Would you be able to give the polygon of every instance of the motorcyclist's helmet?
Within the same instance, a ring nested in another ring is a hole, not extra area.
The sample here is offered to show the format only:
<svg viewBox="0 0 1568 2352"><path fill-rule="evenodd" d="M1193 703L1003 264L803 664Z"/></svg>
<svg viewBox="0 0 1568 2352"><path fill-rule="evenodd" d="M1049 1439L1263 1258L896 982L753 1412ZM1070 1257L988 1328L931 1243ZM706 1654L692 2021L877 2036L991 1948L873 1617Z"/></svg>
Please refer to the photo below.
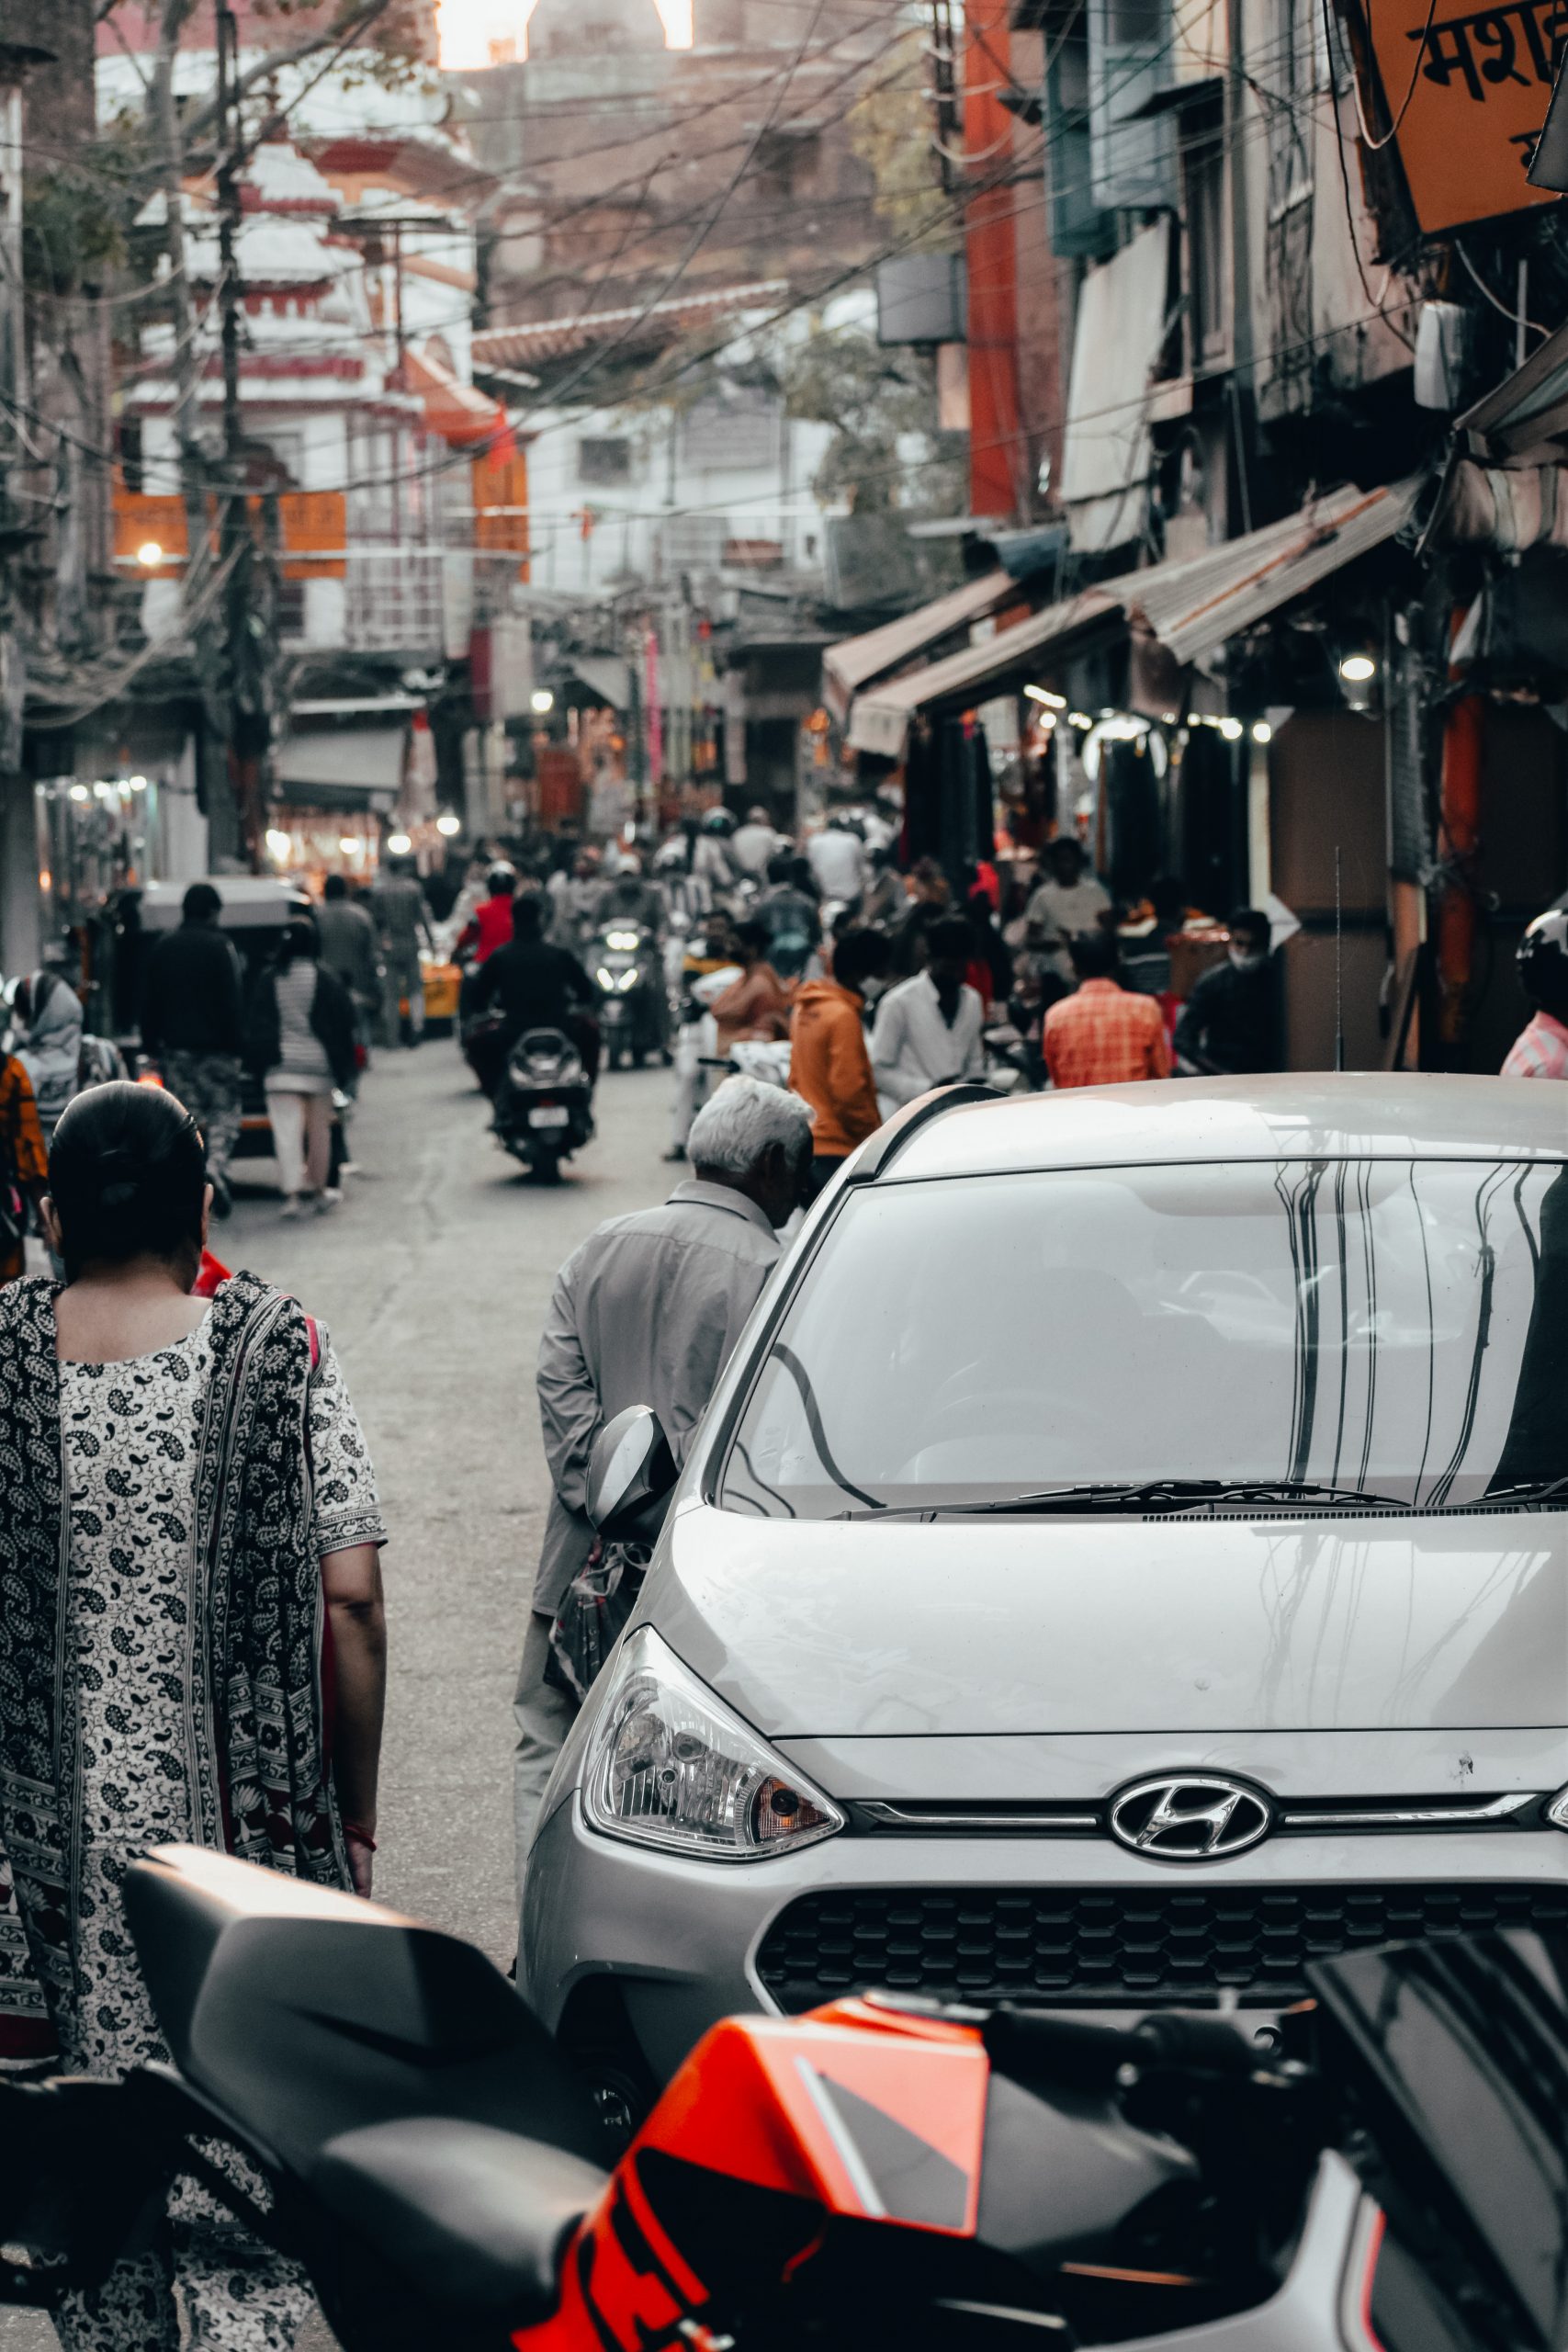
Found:
<svg viewBox="0 0 1568 2352"><path fill-rule="evenodd" d="M1568 1021L1568 908L1558 904L1538 916L1526 931L1517 951L1517 968L1522 988L1531 1002L1558 1020Z"/></svg>
<svg viewBox="0 0 1568 2352"><path fill-rule="evenodd" d="M513 895L517 887L517 876L515 869L508 861L499 861L489 869L486 877L487 890L491 897Z"/></svg>
<svg viewBox="0 0 1568 2352"><path fill-rule="evenodd" d="M654 863L657 871L671 872L684 871L687 864L687 849L682 840L672 840L665 843L657 853Z"/></svg>
<svg viewBox="0 0 1568 2352"><path fill-rule="evenodd" d="M705 813L702 820L702 828L705 832L728 839L736 830L736 820L728 810L721 807L711 809Z"/></svg>

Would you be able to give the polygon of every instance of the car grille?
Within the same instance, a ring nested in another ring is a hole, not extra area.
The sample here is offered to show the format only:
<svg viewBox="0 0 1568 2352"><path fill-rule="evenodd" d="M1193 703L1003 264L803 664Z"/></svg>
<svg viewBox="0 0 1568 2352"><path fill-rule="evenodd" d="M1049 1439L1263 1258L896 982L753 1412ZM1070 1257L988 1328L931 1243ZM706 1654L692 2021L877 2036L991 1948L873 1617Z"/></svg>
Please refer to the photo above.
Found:
<svg viewBox="0 0 1568 2352"><path fill-rule="evenodd" d="M1507 1928L1568 1930L1568 1886L1438 1883L1205 1890L1165 1885L1145 1891L1087 1889L871 1890L802 1896L782 1912L766 1935L758 1959L761 1983L782 2009L795 2013L852 1990L879 1987L979 2003L1013 1999L1081 2005L1200 2001L1228 1991L1248 2001L1275 2003L1301 1996L1307 1962L1381 1942Z"/></svg>

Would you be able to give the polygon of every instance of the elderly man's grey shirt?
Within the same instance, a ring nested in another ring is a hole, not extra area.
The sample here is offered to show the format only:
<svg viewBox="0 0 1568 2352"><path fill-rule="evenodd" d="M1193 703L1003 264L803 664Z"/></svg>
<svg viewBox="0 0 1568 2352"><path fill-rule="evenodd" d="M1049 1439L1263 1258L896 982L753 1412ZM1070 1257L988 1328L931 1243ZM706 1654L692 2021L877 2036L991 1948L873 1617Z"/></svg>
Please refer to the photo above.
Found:
<svg viewBox="0 0 1568 2352"><path fill-rule="evenodd" d="M534 1591L534 1610L553 1614L592 1547L593 1532L584 1514L590 1453L601 1427L631 1404L649 1404L658 1414L680 1464L723 1368L781 1252L775 1232L761 1207L729 1187L695 1179L680 1184L664 1205L606 1222L583 1242L558 1274L540 1344L537 1381L545 1449L555 1488Z"/></svg>

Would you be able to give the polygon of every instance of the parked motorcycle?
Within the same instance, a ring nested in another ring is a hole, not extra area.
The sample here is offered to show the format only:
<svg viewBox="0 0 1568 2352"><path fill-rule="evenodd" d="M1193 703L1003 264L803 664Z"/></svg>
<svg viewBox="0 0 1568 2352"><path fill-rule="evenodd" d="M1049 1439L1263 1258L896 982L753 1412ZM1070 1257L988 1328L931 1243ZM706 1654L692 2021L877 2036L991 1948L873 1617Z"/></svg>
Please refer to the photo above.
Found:
<svg viewBox="0 0 1568 2352"><path fill-rule="evenodd" d="M192 1848L169 1848L130 1868L125 1913L172 2063L113 2083L0 2084L0 2299L47 2304L98 2278L159 2205L175 2171L192 2170L276 2245L304 2262L345 2352L997 2352L1115 2343L1184 2352L1558 2352L1568 2336L1568 1944L1515 1931L1353 1952L1310 1971L1316 1999L1261 2031L1238 2014L1154 2012L1130 2029L1030 2009L971 2010L867 1994L802 2017L732 2018L707 2034L613 2167L585 2091L514 1991L471 1945L396 1915ZM265 2177L266 2199L244 2196L210 2156L213 2141L233 2146Z"/></svg>
<svg viewBox="0 0 1568 2352"><path fill-rule="evenodd" d="M597 933L588 964L599 996L598 1012L608 1066L640 1066L649 1056L666 1051L666 1025L662 1014L665 984L662 959L653 933L645 929L611 922Z"/></svg>
<svg viewBox="0 0 1568 2352"><path fill-rule="evenodd" d="M547 1027L525 1030L513 1045L495 1091L494 1132L504 1148L546 1183L558 1182L562 1161L593 1137L591 1080L577 1045L560 1029Z"/></svg>

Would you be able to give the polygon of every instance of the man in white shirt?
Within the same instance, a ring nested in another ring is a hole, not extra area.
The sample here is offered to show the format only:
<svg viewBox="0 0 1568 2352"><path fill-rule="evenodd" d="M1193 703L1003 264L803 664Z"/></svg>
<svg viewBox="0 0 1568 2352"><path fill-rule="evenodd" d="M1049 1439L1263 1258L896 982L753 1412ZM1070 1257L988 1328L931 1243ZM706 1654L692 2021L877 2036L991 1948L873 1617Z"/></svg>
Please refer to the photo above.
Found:
<svg viewBox="0 0 1568 2352"><path fill-rule="evenodd" d="M743 873L760 880L765 879L770 861L780 846L780 837L761 807L756 806L749 810L746 821L737 830L730 845L733 856Z"/></svg>
<svg viewBox="0 0 1568 2352"><path fill-rule="evenodd" d="M1070 984L1074 978L1069 951L1070 940L1102 928L1101 919L1113 904L1109 893L1088 868L1084 852L1075 837L1063 834L1049 844L1045 854L1046 873L1032 895L1025 910L1029 947L1041 954L1047 968Z"/></svg>
<svg viewBox="0 0 1568 2352"><path fill-rule="evenodd" d="M962 917L950 916L937 922L929 933L929 959L923 970L888 991L879 1001L873 1028L871 1055L879 1104L885 1117L933 1087L961 1079L976 1080L984 1076L982 999L964 979L971 956L970 928Z"/></svg>
<svg viewBox="0 0 1568 2352"><path fill-rule="evenodd" d="M829 819L827 828L811 838L807 846L807 854L817 886L825 899L850 902L859 898L867 877L867 862L863 842L840 817Z"/></svg>

